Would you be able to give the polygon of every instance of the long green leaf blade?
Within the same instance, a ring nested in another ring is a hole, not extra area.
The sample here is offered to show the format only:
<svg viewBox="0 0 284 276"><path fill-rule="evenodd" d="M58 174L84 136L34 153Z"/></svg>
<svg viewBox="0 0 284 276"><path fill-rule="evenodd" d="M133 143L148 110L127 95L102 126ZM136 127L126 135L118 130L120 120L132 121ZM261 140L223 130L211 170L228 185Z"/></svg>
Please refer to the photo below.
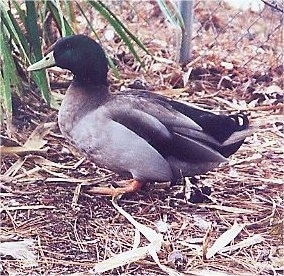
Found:
<svg viewBox="0 0 284 276"><path fill-rule="evenodd" d="M121 38L125 43L136 59L141 63L143 62L141 60L134 48L131 41L130 40L123 29L122 29L121 25L117 23L117 22L111 15L99 2L93 1L89 1L89 2L105 19L110 23Z"/></svg>
<svg viewBox="0 0 284 276"><path fill-rule="evenodd" d="M12 53L10 50L8 39L5 34L4 30L4 26L1 21L0 46L2 68L1 73L1 102L3 99L3 105L4 109L9 112L7 113L12 113L12 94L11 87L13 86L18 95L21 88L21 83L18 77L15 64L13 58Z"/></svg>
<svg viewBox="0 0 284 276"><path fill-rule="evenodd" d="M149 51L147 49L144 45L135 35L130 32L127 28L119 19L107 6L100 1L98 1L104 8L115 20L125 32L138 46L148 54L150 55Z"/></svg>
<svg viewBox="0 0 284 276"><path fill-rule="evenodd" d="M26 26L26 30L27 30L30 42L33 48L33 51L37 60L41 59L42 57L41 45L39 37L39 35L36 17L37 19L37 14L35 6L35 2L31 0L29 0L24 3L26 3L26 7L27 13L25 22Z"/></svg>
<svg viewBox="0 0 284 276"><path fill-rule="evenodd" d="M30 41L30 45L32 45L33 54L32 55L32 62L39 60L43 57L41 48L41 44L37 25L37 13L35 5L35 1L31 0L25 1L27 13L25 22L28 35ZM50 102L50 98L49 85L46 73L45 71L40 71L36 72L32 73L33 78L37 84L45 101L48 103Z"/></svg>
<svg viewBox="0 0 284 276"><path fill-rule="evenodd" d="M51 13L53 17L58 25L59 32L60 32L62 36L66 35L68 36L74 34L71 24L68 23L68 22L61 12L61 16L57 6L51 1L47 1L47 7ZM62 30L63 27L63 25L65 29L63 34ZM63 19L62 17L63 15Z"/></svg>
<svg viewBox="0 0 284 276"><path fill-rule="evenodd" d="M165 16L168 21L174 26L184 28L184 23L179 11L177 7L173 1L168 2L171 4L173 11L171 9L169 4L164 0L156 0L161 10Z"/></svg>

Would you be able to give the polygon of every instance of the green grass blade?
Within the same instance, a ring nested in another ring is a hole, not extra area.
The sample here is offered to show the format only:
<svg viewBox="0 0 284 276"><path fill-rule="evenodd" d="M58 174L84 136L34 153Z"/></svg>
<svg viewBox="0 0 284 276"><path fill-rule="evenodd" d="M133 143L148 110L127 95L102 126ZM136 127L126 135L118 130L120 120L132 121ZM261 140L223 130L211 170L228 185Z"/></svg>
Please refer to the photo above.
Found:
<svg viewBox="0 0 284 276"><path fill-rule="evenodd" d="M80 5L77 1L75 1L78 9L79 9L81 13L85 19L88 25L92 31L95 35L98 41L100 41L100 38L97 33L93 26L93 25L88 18L84 11Z"/></svg>
<svg viewBox="0 0 284 276"><path fill-rule="evenodd" d="M121 26L106 9L102 6L100 2L94 1L88 1L106 20L110 23L121 38L125 43L129 49L136 59L138 61L141 63L143 62L141 60L134 48L131 41L128 37L125 32Z"/></svg>
<svg viewBox="0 0 284 276"><path fill-rule="evenodd" d="M14 45L17 45L17 48L20 52L22 57L28 60L29 60L29 55L27 54L29 49L28 44L28 42L25 37L22 30L20 29L19 25L12 14L10 9L3 0L0 0L1 16L3 22L6 28L5 30L2 30L11 36L11 38L14 42Z"/></svg>
<svg viewBox="0 0 284 276"><path fill-rule="evenodd" d="M41 43L39 38L39 34L37 24L37 14L35 6L35 2L31 0L25 1L26 5L26 10L27 12L25 22L26 28L28 35L31 46L32 44L34 55L35 53L35 58L38 60L42 58Z"/></svg>
<svg viewBox="0 0 284 276"><path fill-rule="evenodd" d="M76 23L76 14L74 8L74 2L69 0L64 0L66 12L68 20L69 21L71 25L73 30L76 30L76 34L77 32L77 28L78 30Z"/></svg>
<svg viewBox="0 0 284 276"><path fill-rule="evenodd" d="M60 22L61 24L61 29L62 35L64 38L67 34L67 33L64 17L63 12L61 8L60 1L58 0L56 0L56 5L59 15Z"/></svg>
<svg viewBox="0 0 284 276"><path fill-rule="evenodd" d="M67 36L75 34L71 26L63 15L62 11L60 12L57 5L55 5L53 1L47 1L47 7L49 11L50 11L58 26L59 31L60 31L62 36L67 35ZM64 33L62 32L62 28L64 28Z"/></svg>
<svg viewBox="0 0 284 276"><path fill-rule="evenodd" d="M143 50L148 54L151 55L147 49L144 45L135 35L130 32L127 28L119 19L107 6L100 1L98 1L102 6L115 20L130 38Z"/></svg>
<svg viewBox="0 0 284 276"><path fill-rule="evenodd" d="M16 67L13 58L12 53L9 46L9 42L7 37L5 34L4 30L4 26L1 19L1 23L0 44L0 49L2 62L1 79L1 83L0 87L1 93L1 100L3 107L6 111L11 114L12 112L12 94L11 90L12 86L13 86L18 95L21 88L21 82L18 77Z"/></svg>
<svg viewBox="0 0 284 276"><path fill-rule="evenodd" d="M173 1L167 2L164 0L156 0L161 10L168 21L173 25L179 27L184 28L184 25L183 20L177 7Z"/></svg>
<svg viewBox="0 0 284 276"><path fill-rule="evenodd" d="M115 77L118 78L119 78L120 75L118 70L112 59L107 55L106 56L108 60L108 63L113 72Z"/></svg>
<svg viewBox="0 0 284 276"><path fill-rule="evenodd" d="M7 107L7 102L6 104L7 98L5 101L5 96L6 92L5 87L5 83L1 72L0 75L0 120L2 124L3 118L3 111L7 111L8 113L12 113L12 106L11 104L11 109Z"/></svg>
<svg viewBox="0 0 284 276"><path fill-rule="evenodd" d="M26 6L27 13L26 15L25 24L27 32L29 39L30 45L32 45L33 54L32 55L32 62L39 60L43 57L41 48L41 44L38 30L37 21L37 13L35 5L35 1L29 0L25 2ZM45 71L40 71L36 72L33 72L32 75L41 92L41 94L44 100L48 103L50 102L50 98L49 85L46 73Z"/></svg>
<svg viewBox="0 0 284 276"><path fill-rule="evenodd" d="M15 9L16 9L17 13L15 13L19 16L19 20L22 22L25 22L25 19L26 15L23 9L22 10L19 3L20 2L16 0L12 0L12 4Z"/></svg>

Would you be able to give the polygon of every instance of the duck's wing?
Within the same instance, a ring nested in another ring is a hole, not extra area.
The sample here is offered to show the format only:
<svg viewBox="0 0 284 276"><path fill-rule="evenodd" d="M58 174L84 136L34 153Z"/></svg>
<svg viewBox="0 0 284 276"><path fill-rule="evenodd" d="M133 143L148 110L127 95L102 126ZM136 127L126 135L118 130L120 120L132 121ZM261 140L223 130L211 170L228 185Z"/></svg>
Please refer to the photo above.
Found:
<svg viewBox="0 0 284 276"><path fill-rule="evenodd" d="M215 149L224 156L228 157L237 151L245 140L245 138L253 134L255 130L249 126L248 116L243 113L238 113L231 115L222 115L213 113L188 103L183 102L179 102L169 99L167 99L175 109L192 118L198 125L202 127L205 136L202 137L201 133L198 133L196 138L201 139ZM174 128L175 131L181 134L186 136L190 135L190 136L194 135L192 131L185 128ZM209 137L213 138L215 140L209 140Z"/></svg>
<svg viewBox="0 0 284 276"><path fill-rule="evenodd" d="M111 119L123 125L145 140L161 154L165 157L173 156L178 159L190 162L223 162L227 159L216 149L222 144L218 140L204 132L203 128L191 118L185 114L174 108L170 101L166 98L147 92L135 92L122 94L114 96L105 106L109 111L109 115Z"/></svg>
<svg viewBox="0 0 284 276"><path fill-rule="evenodd" d="M178 134L201 142L216 150L224 156L227 157L231 155L237 151L247 137L253 134L254 129L250 127L247 115L242 112L231 115L224 115L216 114L199 106L188 103L189 102L176 101L170 98L157 94L144 92L144 95L142 92L142 97L146 97L150 98L156 102L158 102L170 110L174 110L176 115L178 111L179 113L195 122L198 126L202 128L202 131L186 127L176 126L173 127L174 132Z"/></svg>

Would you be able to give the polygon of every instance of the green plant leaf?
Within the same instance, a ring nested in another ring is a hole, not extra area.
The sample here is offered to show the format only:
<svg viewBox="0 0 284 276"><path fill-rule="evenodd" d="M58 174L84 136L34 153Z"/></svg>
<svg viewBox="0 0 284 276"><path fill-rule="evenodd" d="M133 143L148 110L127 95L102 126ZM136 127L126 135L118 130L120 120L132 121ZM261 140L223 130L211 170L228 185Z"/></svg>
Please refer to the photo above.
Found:
<svg viewBox="0 0 284 276"><path fill-rule="evenodd" d="M39 38L39 34L37 24L37 14L34 1L29 0L29 1L24 2L26 3L26 7L27 13L25 20L25 24L30 44L33 48L33 52L37 60L42 58L41 43Z"/></svg>
<svg viewBox="0 0 284 276"><path fill-rule="evenodd" d="M97 33L93 26L93 25L90 21L82 8L78 2L76 0L76 4L81 13L85 19L88 25L92 31L95 35L98 41L100 41L100 38Z"/></svg>
<svg viewBox="0 0 284 276"><path fill-rule="evenodd" d="M31 46L32 44L32 51L31 58L32 62L33 62L42 58L43 57L41 48L41 44L37 23L37 13L35 5L35 1L29 0L25 1L27 13L26 15L25 24L30 44ZM37 84L45 101L48 103L50 102L50 98L49 85L46 73L45 71L40 71L36 72L32 73L33 78Z"/></svg>
<svg viewBox="0 0 284 276"><path fill-rule="evenodd" d="M64 16L61 8L58 11L58 6L60 7L60 4L56 5L53 1L47 1L47 7L49 11L50 11L58 26L58 29L62 36L66 36L73 35L74 33L71 24L70 25Z"/></svg>
<svg viewBox="0 0 284 276"><path fill-rule="evenodd" d="M108 11L109 13L115 20L125 32L138 46L148 54L151 55L147 49L144 45L135 35L130 32L127 28L119 19L109 8L100 1L98 1L104 8L104 9Z"/></svg>
<svg viewBox="0 0 284 276"><path fill-rule="evenodd" d="M6 35L5 36L4 26L1 19L0 47L2 68L1 73L1 83L0 87L1 95L1 100L3 108L10 113L12 113L12 87L14 88L15 92L19 94L19 92L21 89L21 82L18 77L16 67L13 58L12 53L10 50L8 39Z"/></svg>
<svg viewBox="0 0 284 276"><path fill-rule="evenodd" d="M7 35L11 36L11 39L14 43L14 48L16 44L17 45L17 49L21 52L21 57L26 59L29 60L29 57L27 53L28 51L28 42L19 26L19 25L12 14L10 9L3 0L0 0L1 15L1 19L6 28L6 29L3 30Z"/></svg>
<svg viewBox="0 0 284 276"><path fill-rule="evenodd" d="M167 0L167 2L164 0L156 0L161 10L168 21L173 25L179 27L184 28L184 23L181 15L177 7L173 1L172 0L168 2Z"/></svg>
<svg viewBox="0 0 284 276"><path fill-rule="evenodd" d="M134 48L131 41L128 37L125 32L121 26L113 17L104 7L100 2L94 1L88 1L106 20L110 23L121 38L125 43L136 59L141 63L143 62L141 60Z"/></svg>
<svg viewBox="0 0 284 276"><path fill-rule="evenodd" d="M101 1L97 1L89 0L88 3L94 7L112 26L127 46L138 62L139 61L142 65L142 62L140 58L134 48L132 41L134 41L138 46L149 54L149 53L143 44L139 41L137 37L130 32L124 25Z"/></svg>

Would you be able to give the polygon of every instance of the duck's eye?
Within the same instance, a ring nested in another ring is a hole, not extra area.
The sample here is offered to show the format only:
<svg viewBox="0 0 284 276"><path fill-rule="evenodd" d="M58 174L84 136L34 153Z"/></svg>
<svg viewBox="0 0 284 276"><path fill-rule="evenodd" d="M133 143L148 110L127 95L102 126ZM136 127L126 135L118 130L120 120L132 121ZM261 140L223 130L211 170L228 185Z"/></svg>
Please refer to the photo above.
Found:
<svg viewBox="0 0 284 276"><path fill-rule="evenodd" d="M47 56L46 55L45 60L49 60L50 58L51 57Z"/></svg>

